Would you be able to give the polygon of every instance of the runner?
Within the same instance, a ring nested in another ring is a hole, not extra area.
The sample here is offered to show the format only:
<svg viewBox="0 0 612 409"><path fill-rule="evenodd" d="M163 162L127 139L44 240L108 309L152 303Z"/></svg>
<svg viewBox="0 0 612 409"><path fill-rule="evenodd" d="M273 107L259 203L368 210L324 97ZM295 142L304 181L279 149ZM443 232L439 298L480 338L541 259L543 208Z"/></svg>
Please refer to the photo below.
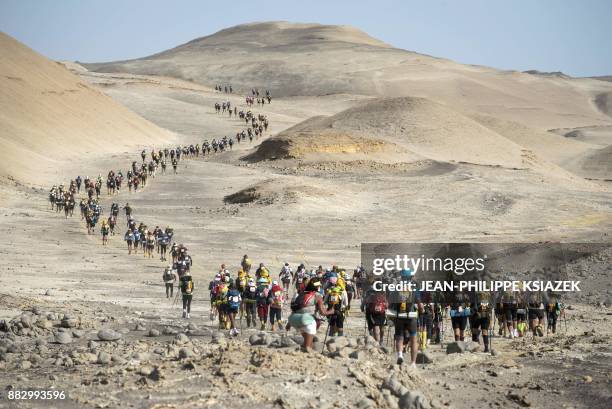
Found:
<svg viewBox="0 0 612 409"><path fill-rule="evenodd" d="M182 296L183 308L183 313L182 317L188 319L190 318L190 313L194 287L193 280L188 270L180 279L180 287Z"/></svg>
<svg viewBox="0 0 612 409"><path fill-rule="evenodd" d="M418 349L417 340L417 332L418 326L417 322L419 314L423 312L423 306L420 301L418 292L404 291L406 292L396 292L394 298L390 303L388 314L394 321L395 331L395 349L397 357L397 364L400 365L405 361L403 356L409 345L411 356L411 367L416 369L416 361ZM410 281L414 275L413 271L409 269L405 269L400 272L401 281Z"/></svg>
<svg viewBox="0 0 612 409"><path fill-rule="evenodd" d="M285 328L288 332L291 327L295 328L300 331L303 338L302 352L312 352L314 337L320 324L320 317L333 314L334 310L326 310L323 303L323 297L319 291L321 284L318 278L311 278L304 287L304 291L297 293L291 303L291 314Z"/></svg>
<svg viewBox="0 0 612 409"><path fill-rule="evenodd" d="M270 319L271 331L277 330L275 326L277 322L279 329L281 329L282 321L282 308L285 301L285 297L283 289L278 283L277 281L273 281L271 290L269 293L269 297L268 304L270 305L269 314Z"/></svg>
<svg viewBox="0 0 612 409"><path fill-rule="evenodd" d="M168 298L172 298L173 296L173 290L177 277L175 272L172 268L172 265L169 265L165 268L163 276L163 280L165 284L166 296Z"/></svg>

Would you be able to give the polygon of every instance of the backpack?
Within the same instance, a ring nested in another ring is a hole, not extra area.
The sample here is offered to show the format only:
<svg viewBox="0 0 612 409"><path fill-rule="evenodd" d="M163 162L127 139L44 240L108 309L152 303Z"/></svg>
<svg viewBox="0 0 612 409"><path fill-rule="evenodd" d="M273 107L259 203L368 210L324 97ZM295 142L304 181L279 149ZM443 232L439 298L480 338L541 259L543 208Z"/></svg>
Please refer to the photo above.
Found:
<svg viewBox="0 0 612 409"><path fill-rule="evenodd" d="M279 291L273 292L272 297L272 304L279 307L282 306L283 302L283 294L282 290L277 290Z"/></svg>
<svg viewBox="0 0 612 409"><path fill-rule="evenodd" d="M377 314L383 314L386 312L387 308L387 302L384 294L376 294L374 298L368 305L368 309L370 313Z"/></svg>
<svg viewBox="0 0 612 409"><path fill-rule="evenodd" d="M338 291L337 288L333 288L329 290L328 291L328 302L329 304L334 306L340 304L342 300L342 295L341 291Z"/></svg>
<svg viewBox="0 0 612 409"><path fill-rule="evenodd" d="M164 280L167 281L171 281L173 277L172 276L172 271L170 270L166 270L164 273Z"/></svg>
<svg viewBox="0 0 612 409"><path fill-rule="evenodd" d="M313 301L317 293L315 292L303 292L298 294L298 295L291 303L291 311L294 312L301 310L306 307L310 305Z"/></svg>
<svg viewBox="0 0 612 409"><path fill-rule="evenodd" d="M182 289L184 294L191 294L193 289L193 281L191 280L184 280L183 283Z"/></svg>
<svg viewBox="0 0 612 409"><path fill-rule="evenodd" d="M263 305L263 304L267 304L267 300L269 292L269 288L266 286L261 286L257 288L257 292L256 296L258 304Z"/></svg>
<svg viewBox="0 0 612 409"><path fill-rule="evenodd" d="M240 294L237 290L233 289L228 292L228 304L231 309L238 309L240 306L240 300L241 302Z"/></svg>

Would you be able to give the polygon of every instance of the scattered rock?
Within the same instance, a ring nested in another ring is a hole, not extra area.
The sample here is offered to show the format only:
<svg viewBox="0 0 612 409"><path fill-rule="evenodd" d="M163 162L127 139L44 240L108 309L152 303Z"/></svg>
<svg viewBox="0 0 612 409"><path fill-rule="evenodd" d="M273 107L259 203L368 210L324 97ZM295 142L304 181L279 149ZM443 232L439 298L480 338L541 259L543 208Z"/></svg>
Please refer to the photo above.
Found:
<svg viewBox="0 0 612 409"><path fill-rule="evenodd" d="M592 383L593 380L591 376L585 375L583 378L584 383Z"/></svg>
<svg viewBox="0 0 612 409"><path fill-rule="evenodd" d="M156 381L158 381L163 378L162 372L161 372L160 368L156 366L153 369L149 375L149 379Z"/></svg>
<svg viewBox="0 0 612 409"><path fill-rule="evenodd" d="M148 333L148 336L151 337L156 337L160 336L160 331L156 329L150 329Z"/></svg>
<svg viewBox="0 0 612 409"><path fill-rule="evenodd" d="M132 358L141 362L145 362L150 360L151 359L151 355L149 353L140 351L133 354L132 353Z"/></svg>
<svg viewBox="0 0 612 409"><path fill-rule="evenodd" d="M190 340L188 336L183 333L180 333L175 336L175 343L179 345L182 345L190 342Z"/></svg>
<svg viewBox="0 0 612 409"><path fill-rule="evenodd" d="M164 328L162 331L163 334L166 335L174 335L178 334L178 331L176 329L169 327L164 327Z"/></svg>
<svg viewBox="0 0 612 409"><path fill-rule="evenodd" d="M67 332L59 332L55 335L54 339L55 343L62 344L68 344L72 342L72 334Z"/></svg>
<svg viewBox="0 0 612 409"><path fill-rule="evenodd" d="M137 331L146 331L146 326L142 323L138 322L140 323L137 323L134 330Z"/></svg>
<svg viewBox="0 0 612 409"><path fill-rule="evenodd" d="M48 330L52 328L53 327L53 323L47 319L43 317L41 317L36 321L35 326L41 329Z"/></svg>
<svg viewBox="0 0 612 409"><path fill-rule="evenodd" d="M392 375L383 381L382 387L391 391L395 396L400 397L404 395L410 391Z"/></svg>
<svg viewBox="0 0 612 409"><path fill-rule="evenodd" d="M122 334L111 329L101 329L97 334L98 339L104 341L115 341L121 338Z"/></svg>
<svg viewBox="0 0 612 409"><path fill-rule="evenodd" d="M430 405L428 401L422 393L417 391L409 391L401 396L398 403L400 409L430 409Z"/></svg>
<svg viewBox="0 0 612 409"><path fill-rule="evenodd" d="M454 341L456 342L452 342L447 345L446 353L448 354L459 353L464 353L466 350L466 346L465 342L461 341Z"/></svg>
<svg viewBox="0 0 612 409"><path fill-rule="evenodd" d="M18 365L18 368L24 370L30 369L32 367L32 363L30 361L24 360L25 361L21 361Z"/></svg>
<svg viewBox="0 0 612 409"><path fill-rule="evenodd" d="M364 350L355 350L349 354L349 357L356 360L362 360L366 359L369 354Z"/></svg>
<svg viewBox="0 0 612 409"><path fill-rule="evenodd" d="M512 392L507 393L507 398L517 403L521 406L524 407L528 407L532 406L531 402L528 400L527 396Z"/></svg>
<svg viewBox="0 0 612 409"><path fill-rule="evenodd" d="M54 293L56 292L50 289L47 289L45 293L46 296L52 296L57 295Z"/></svg>
<svg viewBox="0 0 612 409"><path fill-rule="evenodd" d="M72 333L73 337L76 338L82 338L83 334L84 334L83 331L77 330L73 330Z"/></svg>
<svg viewBox="0 0 612 409"><path fill-rule="evenodd" d="M97 356L97 363L99 364L106 365L110 363L112 359L111 355L106 352L102 351L100 351Z"/></svg>
<svg viewBox="0 0 612 409"><path fill-rule="evenodd" d="M372 400L365 398L363 399L362 399L356 403L356 408L359 409L369 409L374 407L374 403Z"/></svg>
<svg viewBox="0 0 612 409"><path fill-rule="evenodd" d="M126 363L126 359L119 355L113 355L111 358L112 362L118 365L122 365Z"/></svg>
<svg viewBox="0 0 612 409"><path fill-rule="evenodd" d="M31 328L32 326L32 319L30 315L28 314L22 314L20 317L20 321L24 329L25 328Z"/></svg>
<svg viewBox="0 0 612 409"><path fill-rule="evenodd" d="M148 366L143 366L138 369L137 373L143 376L148 377L152 374L153 370L153 368Z"/></svg>
<svg viewBox="0 0 612 409"><path fill-rule="evenodd" d="M190 358L194 355L192 351L190 349L186 348L180 348L178 353L179 359L185 359Z"/></svg>
<svg viewBox="0 0 612 409"><path fill-rule="evenodd" d="M434 362L434 359L432 354L426 351L419 351L417 354L417 358L416 363L419 364L430 364Z"/></svg>
<svg viewBox="0 0 612 409"><path fill-rule="evenodd" d="M75 328L78 324L78 320L75 318L69 315L65 315L62 319L60 324L62 328Z"/></svg>
<svg viewBox="0 0 612 409"><path fill-rule="evenodd" d="M261 345L268 345L270 342L269 338L267 334L262 332L260 332L252 335L249 337L249 341L250 345L254 346Z"/></svg>

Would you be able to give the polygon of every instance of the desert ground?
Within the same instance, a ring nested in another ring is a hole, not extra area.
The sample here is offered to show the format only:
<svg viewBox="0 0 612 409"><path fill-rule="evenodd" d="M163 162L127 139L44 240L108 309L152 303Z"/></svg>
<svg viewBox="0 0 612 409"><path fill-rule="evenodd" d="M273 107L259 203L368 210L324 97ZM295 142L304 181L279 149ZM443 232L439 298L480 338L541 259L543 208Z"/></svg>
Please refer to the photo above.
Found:
<svg viewBox="0 0 612 409"><path fill-rule="evenodd" d="M364 338L363 314L352 308L345 339L324 347L321 330L316 354L299 353L292 333L264 331L262 345L251 345L260 331L248 330L232 339L209 320L208 283L223 262L234 272L244 254L278 272L284 262L310 266L339 264L350 270L360 263L360 242L610 242L612 158L611 82L596 79L504 71L459 63L394 48L350 27L266 23L238 26L139 60L104 63L52 62L3 34L0 39L3 56L0 66L0 230L5 235L0 245L5 267L0 270L0 315L16 332L0 333L0 407L37 407L41 402L8 402L4 397L10 388L65 389L70 399L51 407L285 407L392 407L472 408L477 407L540 407L589 408L610 406L610 270L581 269L588 290L569 299L566 320L556 335L537 339L493 339L496 357L478 351L447 355L438 344L426 350L431 362L415 371L395 365L391 347L378 348ZM177 174L156 175L139 193L102 194L101 202L106 214L112 202L131 203L136 219L152 226L173 226L176 240L190 248L196 290L191 321L180 319L181 308L165 297L161 277L165 262L127 254L122 229L103 248L99 234L89 235L77 213L70 219L50 209L47 196L50 187L77 177L104 175L111 169L126 171L142 151L198 143L242 131L244 122L214 112L213 104L228 100L240 108L253 87L272 90L273 103L251 108L269 117L270 129L263 138L238 144L224 153L181 161ZM123 335L116 341L99 341L98 331L111 328ZM232 95L214 91L214 85L232 83ZM609 267L610 253L600 255Z"/></svg>

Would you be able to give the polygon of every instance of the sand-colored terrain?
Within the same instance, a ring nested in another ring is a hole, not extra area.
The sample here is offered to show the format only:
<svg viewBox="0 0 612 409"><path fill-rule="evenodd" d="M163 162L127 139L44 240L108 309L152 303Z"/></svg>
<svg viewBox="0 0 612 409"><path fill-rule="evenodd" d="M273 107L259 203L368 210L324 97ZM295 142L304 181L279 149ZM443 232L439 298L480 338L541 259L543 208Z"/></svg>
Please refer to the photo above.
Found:
<svg viewBox="0 0 612 409"><path fill-rule="evenodd" d="M0 385L48 385L51 381L77 398L62 407L151 407L168 404L184 407L396 407L398 399L382 381L394 368L392 354L370 349L364 358L304 356L291 347L276 349L248 346L248 333L234 341L219 340L209 314L207 283L222 262L234 270L243 254L270 265L275 274L285 261L315 266L337 263L350 269L360 262L360 242L465 241L608 241L612 227L610 149L612 122L604 95L612 91L612 82L513 72L466 65L393 48L353 28L305 24L269 23L234 27L144 59L100 64L52 63L4 35L1 40L0 176L16 178L0 185L0 251L8 267L0 271L1 320L38 306L35 322L43 312L68 313L82 319L79 337L66 345L46 344L62 321L51 315L51 327L15 338L13 352L2 351ZM398 376L407 388L423 391L433 407L522 407L604 407L609 400L609 274L587 271L582 279L599 283L571 302L568 331L553 339L518 341L498 340L499 357L476 353L454 356L433 350L435 362L416 374L403 369ZM234 135L244 128L244 122L214 112L213 104L228 100L241 109L252 87L272 89L272 104L251 108L269 117L271 130L261 139L234 145L231 151L181 162L177 174L158 175L141 191L100 198L106 215L112 202L131 203L136 218L152 226L173 226L178 241L186 244L194 258L193 274L197 289L191 322L179 320L179 309L163 296L161 261L128 255L120 234L111 238L108 247L101 247L99 234L88 235L78 216L66 219L48 208L47 188L76 176L104 174L110 169L126 169L144 147L167 147ZM357 350L357 338L363 334L363 315L353 311L346 330ZM98 329L110 327L126 332L118 343L96 343ZM148 329L186 331L189 341L168 332L160 337L147 337ZM213 91L216 83L231 83L237 91L232 95ZM111 363L98 363L100 351L116 356ZM265 392L251 386L267 379L270 386ZM313 390L333 391L317 397Z"/></svg>
<svg viewBox="0 0 612 409"><path fill-rule="evenodd" d="M69 177L62 170L77 156L84 155L89 157L104 156L141 145L147 146L172 142L174 135L143 119L95 88L91 87L70 72L60 64L49 60L4 34L0 32L0 47L2 54L0 65L0 177L8 177L23 183L47 186Z"/></svg>

